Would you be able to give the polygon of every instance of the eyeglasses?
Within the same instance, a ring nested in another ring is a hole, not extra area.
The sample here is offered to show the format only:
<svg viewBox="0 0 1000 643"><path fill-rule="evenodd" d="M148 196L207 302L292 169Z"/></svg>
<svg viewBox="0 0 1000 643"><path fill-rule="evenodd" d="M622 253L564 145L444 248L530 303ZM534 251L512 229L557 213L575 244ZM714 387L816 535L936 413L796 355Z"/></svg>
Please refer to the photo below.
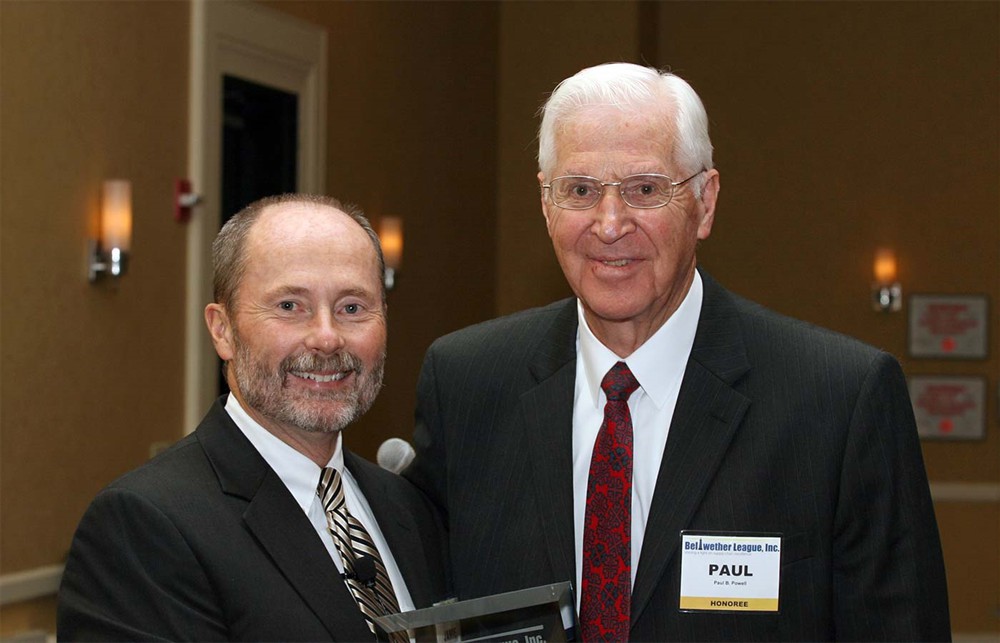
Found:
<svg viewBox="0 0 1000 643"><path fill-rule="evenodd" d="M675 189L707 170L703 169L681 181L675 182L669 177L661 174L638 174L629 176L615 182L604 182L595 177L574 175L555 178L540 187L548 190L553 203L561 208L575 210L587 210L597 205L603 195L605 187L618 187L622 200L630 207L642 209L651 209L666 206L671 200Z"/></svg>

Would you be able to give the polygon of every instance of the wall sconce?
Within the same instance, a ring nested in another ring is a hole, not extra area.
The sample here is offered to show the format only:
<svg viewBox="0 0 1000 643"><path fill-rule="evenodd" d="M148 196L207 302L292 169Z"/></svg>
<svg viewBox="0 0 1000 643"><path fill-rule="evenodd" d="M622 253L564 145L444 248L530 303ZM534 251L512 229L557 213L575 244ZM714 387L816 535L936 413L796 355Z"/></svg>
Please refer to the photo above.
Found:
<svg viewBox="0 0 1000 643"><path fill-rule="evenodd" d="M385 216L380 218L378 233L382 248L385 264L384 282L386 290L391 290L395 287L396 275L401 265L403 246L403 223L400 217Z"/></svg>
<svg viewBox="0 0 1000 643"><path fill-rule="evenodd" d="M875 280L872 287L873 305L874 310L882 312L895 312L900 310L902 306L901 286L897 279L897 268L895 255L892 249L885 248L878 248L875 254L873 270Z"/></svg>
<svg viewBox="0 0 1000 643"><path fill-rule="evenodd" d="M100 240L92 239L89 243L89 280L94 283L103 272L115 277L120 277L126 272L131 240L132 218L131 183L126 180L108 180L103 183L101 201Z"/></svg>

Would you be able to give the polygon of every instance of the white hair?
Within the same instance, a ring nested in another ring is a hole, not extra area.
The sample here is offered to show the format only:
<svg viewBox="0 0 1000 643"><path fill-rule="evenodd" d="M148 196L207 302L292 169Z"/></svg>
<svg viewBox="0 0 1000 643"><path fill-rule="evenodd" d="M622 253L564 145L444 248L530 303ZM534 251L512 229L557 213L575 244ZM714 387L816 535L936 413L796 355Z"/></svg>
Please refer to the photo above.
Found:
<svg viewBox="0 0 1000 643"><path fill-rule="evenodd" d="M557 161L556 135L583 108L597 106L612 106L624 110L646 110L652 107L656 118L673 116L676 135L673 145L673 159L686 174L674 180L681 180L700 170L713 168L712 147L708 132L708 119L703 103L692 87L676 74L629 63L608 63L584 69L559 83L541 109L542 118L539 130L539 168L549 179ZM704 183L704 176L695 178L695 193L700 194Z"/></svg>

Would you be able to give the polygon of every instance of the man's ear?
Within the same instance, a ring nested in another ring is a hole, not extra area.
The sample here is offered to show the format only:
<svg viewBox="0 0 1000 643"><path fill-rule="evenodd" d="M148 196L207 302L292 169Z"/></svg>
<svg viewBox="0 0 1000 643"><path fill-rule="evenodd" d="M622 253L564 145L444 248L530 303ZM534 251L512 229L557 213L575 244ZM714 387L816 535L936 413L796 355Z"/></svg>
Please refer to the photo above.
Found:
<svg viewBox="0 0 1000 643"><path fill-rule="evenodd" d="M702 191L702 195L700 201L701 208L697 239L702 240L707 239L711 233L713 224L717 201L720 189L720 175L716 169L707 170L707 178Z"/></svg>
<svg viewBox="0 0 1000 643"><path fill-rule="evenodd" d="M545 176L543 172L539 172L537 176L539 184L540 200L543 215L545 219L547 229L551 237L551 230L550 226L551 222L549 211L549 206L550 202L547 198L546 191L540 187L545 183Z"/></svg>
<svg viewBox="0 0 1000 643"><path fill-rule="evenodd" d="M232 335L232 325L227 310L223 305L216 303L211 303L206 306L204 313L206 325L217 353L222 360L229 361L235 354L235 346Z"/></svg>

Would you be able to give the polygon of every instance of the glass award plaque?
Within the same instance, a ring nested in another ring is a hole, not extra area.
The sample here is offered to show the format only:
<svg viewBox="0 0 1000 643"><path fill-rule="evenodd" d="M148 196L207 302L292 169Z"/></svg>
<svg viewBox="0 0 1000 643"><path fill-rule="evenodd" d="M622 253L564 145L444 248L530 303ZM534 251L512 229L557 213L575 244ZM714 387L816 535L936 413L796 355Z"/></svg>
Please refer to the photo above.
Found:
<svg viewBox="0 0 1000 643"><path fill-rule="evenodd" d="M442 603L428 608L377 617L376 621L387 632L408 632L409 636L418 642L463 643L479 642L532 643L574 641L576 627L575 602L571 582L563 582L467 600Z"/></svg>

